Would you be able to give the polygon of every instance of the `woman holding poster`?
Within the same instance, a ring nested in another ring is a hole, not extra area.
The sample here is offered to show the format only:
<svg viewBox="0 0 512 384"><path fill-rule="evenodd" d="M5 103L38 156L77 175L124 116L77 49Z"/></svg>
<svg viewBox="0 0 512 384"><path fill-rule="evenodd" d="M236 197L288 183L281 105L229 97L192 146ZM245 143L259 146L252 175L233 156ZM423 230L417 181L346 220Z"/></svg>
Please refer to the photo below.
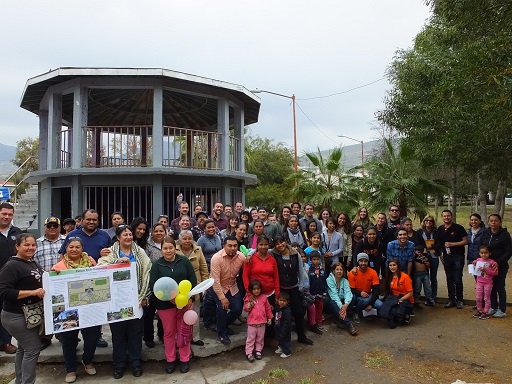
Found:
<svg viewBox="0 0 512 384"><path fill-rule="evenodd" d="M126 367L126 355L128 354L130 361L133 377L140 377L143 373L141 365L142 340L143 336L143 318L133 318L135 319L109 323L112 335L113 351L113 362L114 366L113 377L118 380L123 377ZM103 256L98 260L98 265L114 264L119 263L136 263L139 304L144 307L148 304L147 297L149 294L149 274L151 267L151 262L145 251L136 244L133 240L133 234L129 226L122 225L117 227L116 234L118 241L109 248L110 254Z"/></svg>
<svg viewBox="0 0 512 384"><path fill-rule="evenodd" d="M41 266L32 259L36 251L36 240L33 234L24 233L17 236L15 244L17 252L16 256L11 257L0 270L0 298L3 302L3 308L1 312L1 322L5 329L18 341L18 348L16 352L15 366L16 376L15 383L20 384L34 383L36 379L36 368L41 346L39 335L39 326L32 327L24 314L23 308L27 306L42 303L45 292L42 286L42 275L44 271Z"/></svg>
<svg viewBox="0 0 512 384"><path fill-rule="evenodd" d="M96 348L97 341L100 336L101 330L101 326L94 326L85 328L67 331L60 334L66 371L65 382L70 383L75 382L77 369L76 356L76 350L78 343L78 333L81 332L84 343L82 359L82 363L87 374L92 375L96 375L96 369L92 363ZM54 265L50 270L58 272L65 270L91 267L96 265L95 260L83 251L82 239L78 237L71 237L67 245L66 251L61 261Z"/></svg>
<svg viewBox="0 0 512 384"><path fill-rule="evenodd" d="M159 278L164 277L169 277L175 280L178 284L185 280L189 280L192 288L197 284L197 280L194 268L187 257L176 253L176 245L175 240L170 237L165 237L161 247L162 255L160 259L153 263L150 274L150 285L152 289ZM162 321L164 332L164 341L166 361L165 371L169 374L173 373L176 368L176 348L177 340L184 327L184 313L192 307L191 299L183 308L178 309L173 299L170 301L162 301L155 298L155 303L157 310L157 314ZM189 362L191 354L191 346L189 342L182 345L178 344L180 360L180 372L185 373L189 371Z"/></svg>

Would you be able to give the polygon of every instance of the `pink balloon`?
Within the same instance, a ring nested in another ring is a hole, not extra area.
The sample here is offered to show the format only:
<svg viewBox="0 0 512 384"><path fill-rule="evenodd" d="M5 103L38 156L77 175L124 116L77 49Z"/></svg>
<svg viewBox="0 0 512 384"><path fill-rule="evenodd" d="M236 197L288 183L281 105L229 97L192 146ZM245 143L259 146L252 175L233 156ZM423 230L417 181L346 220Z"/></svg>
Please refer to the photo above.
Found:
<svg viewBox="0 0 512 384"><path fill-rule="evenodd" d="M193 310L189 310L184 313L183 318L184 322L188 325L192 326L193 325L198 321L198 317L197 313Z"/></svg>

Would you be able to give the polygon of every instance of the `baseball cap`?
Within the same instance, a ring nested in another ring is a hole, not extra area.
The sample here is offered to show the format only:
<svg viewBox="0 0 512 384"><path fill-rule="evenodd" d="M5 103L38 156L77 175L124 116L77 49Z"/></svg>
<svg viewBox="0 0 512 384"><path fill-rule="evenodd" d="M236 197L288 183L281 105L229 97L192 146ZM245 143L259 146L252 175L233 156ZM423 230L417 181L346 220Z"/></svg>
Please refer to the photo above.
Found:
<svg viewBox="0 0 512 384"><path fill-rule="evenodd" d="M69 223L72 223L74 226L76 223L76 221L72 218L67 218L63 220L62 225L64 226Z"/></svg>
<svg viewBox="0 0 512 384"><path fill-rule="evenodd" d="M195 216L196 219L200 218L198 217L202 215L206 217L207 218L208 218L208 214L206 213L207 212L202 211L198 212Z"/></svg>
<svg viewBox="0 0 512 384"><path fill-rule="evenodd" d="M52 224L56 223L54 224L60 225L60 219L56 217L50 217L45 220L44 225Z"/></svg>
<svg viewBox="0 0 512 384"><path fill-rule="evenodd" d="M357 262L358 262L362 259L370 260L369 259L369 258L367 254L365 253L359 253L357 256Z"/></svg>

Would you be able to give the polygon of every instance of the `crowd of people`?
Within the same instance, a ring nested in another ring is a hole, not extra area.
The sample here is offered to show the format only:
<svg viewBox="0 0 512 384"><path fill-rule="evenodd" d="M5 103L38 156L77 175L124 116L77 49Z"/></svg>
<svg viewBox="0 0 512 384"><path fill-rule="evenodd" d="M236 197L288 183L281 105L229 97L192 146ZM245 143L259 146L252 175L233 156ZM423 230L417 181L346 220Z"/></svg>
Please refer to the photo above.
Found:
<svg viewBox="0 0 512 384"><path fill-rule="evenodd" d="M275 352L283 359L291 355L291 335L294 328L299 343L312 345L313 341L307 337L306 330L321 335L326 313L332 313L338 327L355 336L362 317L377 316L386 320L389 327L408 324L419 308L436 305L438 289L437 275L439 263L443 262L449 298L444 308L463 308L463 271L466 264L473 267L475 277L476 317L481 319L506 317L505 279L512 251L511 237L496 213L488 217L486 228L479 214L471 214L469 230L455 223L449 209L442 212L442 224L437 227L433 216L427 215L421 222L421 228L414 230L411 218L399 216L400 208L392 203L388 213L378 213L373 216L362 206L351 220L346 212L334 213L321 208L316 216L314 205L295 202L273 215L265 206L246 210L240 201L231 206L216 202L210 215L198 204L191 213L188 202L180 200L177 205L177 213L172 220L163 213L152 226L145 218L137 217L127 224L122 212L112 212L109 228L100 229L99 214L93 208L74 218L49 217L44 222L44 234L37 239L31 234L25 234L12 224L14 207L7 203L0 204L0 304L1 311L0 351L16 354L16 383L34 383L36 364L40 351L52 343L52 336L41 336L37 328L27 328L24 306L40 303L45 294L41 277L44 271L56 271L116 263L136 263L139 303L143 310L143 317L108 324L112 334L113 378L121 379L129 365L135 378L143 374L141 359L143 341L148 348L155 348L154 318L157 317L157 336L165 345L165 372L172 373L178 368L182 374L190 370L191 344L203 345L199 324L195 324L189 336L183 322L184 311L193 309L202 320L204 328L216 332L219 343L231 344L232 324L239 321L247 324L246 359L251 362L261 359L265 340L276 338L279 345ZM109 345L102 337L101 325L58 333L66 368L65 382L72 383L77 379L76 347L81 332L84 346L81 360L87 375L97 374L93 362L96 348ZM179 309L173 301L160 301L153 295L153 287L158 278L172 277L178 283L187 279L194 286L212 277L214 284L202 295L192 296L186 306ZM17 339L17 347L12 344L12 336Z"/></svg>

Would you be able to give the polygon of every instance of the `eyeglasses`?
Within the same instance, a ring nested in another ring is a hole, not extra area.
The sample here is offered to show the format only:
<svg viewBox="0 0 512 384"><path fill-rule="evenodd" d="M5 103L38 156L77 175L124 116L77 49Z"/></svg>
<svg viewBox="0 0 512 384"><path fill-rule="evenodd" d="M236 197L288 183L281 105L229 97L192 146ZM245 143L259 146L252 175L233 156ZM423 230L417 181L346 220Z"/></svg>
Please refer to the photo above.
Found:
<svg viewBox="0 0 512 384"><path fill-rule="evenodd" d="M168 219L168 216L166 215L159 215L158 219L163 218Z"/></svg>
<svg viewBox="0 0 512 384"><path fill-rule="evenodd" d="M429 219L425 219L424 222L433 222L433 220Z"/></svg>
<svg viewBox="0 0 512 384"><path fill-rule="evenodd" d="M390 212L397 212L400 210L396 209L390 209Z"/></svg>
<svg viewBox="0 0 512 384"><path fill-rule="evenodd" d="M76 236L73 236L68 238L68 242L75 241L79 241L81 244L82 240L80 237Z"/></svg>
<svg viewBox="0 0 512 384"><path fill-rule="evenodd" d="M58 227L58 225L56 224L49 224L51 225L47 225L46 227L52 229L57 229Z"/></svg>

